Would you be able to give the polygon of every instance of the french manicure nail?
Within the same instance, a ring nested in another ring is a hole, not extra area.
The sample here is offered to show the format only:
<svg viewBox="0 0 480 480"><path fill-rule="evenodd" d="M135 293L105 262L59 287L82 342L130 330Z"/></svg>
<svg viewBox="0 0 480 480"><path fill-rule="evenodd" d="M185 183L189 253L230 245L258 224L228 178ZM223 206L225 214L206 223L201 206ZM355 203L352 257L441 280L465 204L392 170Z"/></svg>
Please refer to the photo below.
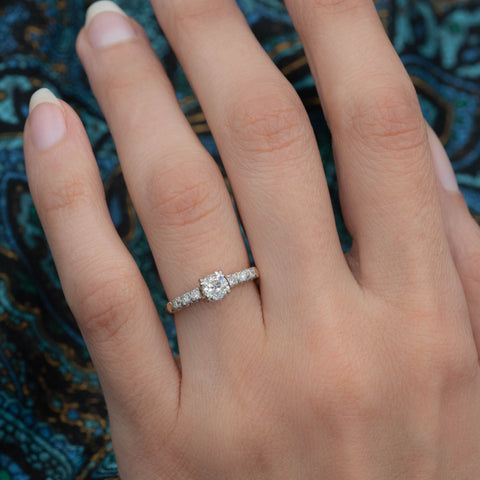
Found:
<svg viewBox="0 0 480 480"><path fill-rule="evenodd" d="M32 140L35 147L39 150L45 150L53 146L63 138L66 132L66 125L64 116L60 102L50 90L43 88L34 93L31 98L29 108L29 114L32 133Z"/></svg>
<svg viewBox="0 0 480 480"><path fill-rule="evenodd" d="M454 192L459 191L458 185L452 165L444 148L439 138L430 126L427 126L428 131L428 135L432 156L435 166L437 176L445 190Z"/></svg>
<svg viewBox="0 0 480 480"><path fill-rule="evenodd" d="M92 45L96 48L100 48L112 45L135 38L136 36L127 16L121 8L113 2L108 0L101 0L94 3L87 9L86 18L86 25L89 38Z"/></svg>

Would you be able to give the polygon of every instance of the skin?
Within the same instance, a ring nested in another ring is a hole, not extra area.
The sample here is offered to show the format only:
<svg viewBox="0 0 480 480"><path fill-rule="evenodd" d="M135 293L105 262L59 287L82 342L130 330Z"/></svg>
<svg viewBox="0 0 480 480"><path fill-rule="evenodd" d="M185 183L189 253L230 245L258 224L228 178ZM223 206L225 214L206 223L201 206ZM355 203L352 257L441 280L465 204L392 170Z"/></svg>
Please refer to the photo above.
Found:
<svg viewBox="0 0 480 480"><path fill-rule="evenodd" d="M305 49L332 134L343 212L355 245L345 257L340 247L318 149L308 117L296 93L260 47L233 0L151 0L159 22L195 90L221 153L261 276L259 288L252 282L239 287L219 303L201 303L176 314L181 370L173 358L152 299L136 265L116 233L109 216L96 163L81 121L66 103L60 104L67 126L65 137L46 150L38 150L33 143L30 117L25 126L25 156L29 185L57 265L66 298L79 324L100 377L108 408L121 479L423 479L477 479L480 469L480 232L459 192L445 190L436 176L428 139L434 134L427 129L411 81L387 38L371 0L289 0L285 2ZM229 273L248 267L247 255L223 178L180 111L173 90L140 25L128 19L137 37L105 48L93 48L87 26L78 37L77 50L114 137L127 186L147 236L169 299L195 286L199 277L220 268ZM31 115L41 115L42 104Z"/></svg>

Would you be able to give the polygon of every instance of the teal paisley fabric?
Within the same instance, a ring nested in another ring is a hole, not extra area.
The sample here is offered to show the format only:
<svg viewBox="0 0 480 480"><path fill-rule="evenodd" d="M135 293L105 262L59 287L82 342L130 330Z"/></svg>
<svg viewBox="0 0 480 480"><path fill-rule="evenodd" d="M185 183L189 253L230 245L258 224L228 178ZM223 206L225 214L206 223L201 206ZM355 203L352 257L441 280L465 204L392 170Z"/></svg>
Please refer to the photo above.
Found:
<svg viewBox="0 0 480 480"><path fill-rule="evenodd" d="M145 238L125 189L112 140L101 112L91 92L74 49L75 38L84 21L84 11L90 2L82 0L0 0L0 480L34 480L109 479L118 478L100 385L75 322L65 303L51 256L27 187L22 150L22 132L31 93L42 85L48 87L74 107L82 118L96 153L112 218L119 233L141 268L160 312L173 350L177 348L173 318L164 313L166 300ZM480 216L480 0L378 0L376 4L385 27L416 86L424 114L446 145L461 188L473 215ZM273 60L296 88L310 115L320 146L343 245L348 250L349 238L341 219L335 173L330 146L330 138L301 45L283 5L279 0L237 0L253 31ZM201 110L172 51L157 25L147 0L118 0L119 4L145 27L175 87L181 106L204 145L221 165L217 150Z"/></svg>

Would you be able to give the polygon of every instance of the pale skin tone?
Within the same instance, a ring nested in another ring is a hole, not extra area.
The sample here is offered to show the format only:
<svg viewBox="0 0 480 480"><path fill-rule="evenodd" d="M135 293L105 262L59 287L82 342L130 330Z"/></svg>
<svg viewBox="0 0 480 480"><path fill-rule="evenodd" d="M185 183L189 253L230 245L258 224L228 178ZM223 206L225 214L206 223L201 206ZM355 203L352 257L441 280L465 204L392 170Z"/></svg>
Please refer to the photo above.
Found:
<svg viewBox="0 0 480 480"><path fill-rule="evenodd" d="M79 324L100 377L109 412L115 452L122 479L333 479L337 480L418 479L472 480L480 475L480 232L457 189L445 187L435 169L431 147L438 141L425 125L411 81L385 34L371 0L289 0L285 2L305 49L332 134L344 216L355 245L345 257L340 247L318 148L306 113L296 93L260 47L233 0L151 0L159 22L174 49L198 97L222 156L261 277L258 287L252 282L237 288L219 303L201 303L176 314L181 370L173 358L155 306L136 266L111 224L96 163L80 120L66 102L42 104L33 109L25 128L26 164L30 188L56 262L67 300ZM134 36L106 46L99 39L118 13L101 12L78 34L77 51L114 137L127 186L147 236L169 299L194 287L198 279L220 268L231 273L249 266L246 250L222 176L183 116L169 82L140 25L124 16ZM66 123L64 135L53 144L35 142L35 121L48 126L48 114L59 107Z"/></svg>

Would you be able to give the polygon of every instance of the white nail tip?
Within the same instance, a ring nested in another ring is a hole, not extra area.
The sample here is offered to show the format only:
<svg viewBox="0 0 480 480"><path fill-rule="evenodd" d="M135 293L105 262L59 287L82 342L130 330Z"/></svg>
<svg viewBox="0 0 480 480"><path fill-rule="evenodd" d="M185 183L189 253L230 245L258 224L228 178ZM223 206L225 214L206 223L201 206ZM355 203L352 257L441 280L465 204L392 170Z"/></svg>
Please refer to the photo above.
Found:
<svg viewBox="0 0 480 480"><path fill-rule="evenodd" d="M109 0L101 0L92 4L87 10L86 15L86 19L85 23L86 25L91 21L93 17L103 12L114 12L126 15L124 11L115 3Z"/></svg>
<svg viewBox="0 0 480 480"><path fill-rule="evenodd" d="M45 88L41 88L35 92L32 96L30 100L29 107L29 112L33 111L35 107L42 103L53 103L60 106L61 105L59 101L55 96L49 89Z"/></svg>

